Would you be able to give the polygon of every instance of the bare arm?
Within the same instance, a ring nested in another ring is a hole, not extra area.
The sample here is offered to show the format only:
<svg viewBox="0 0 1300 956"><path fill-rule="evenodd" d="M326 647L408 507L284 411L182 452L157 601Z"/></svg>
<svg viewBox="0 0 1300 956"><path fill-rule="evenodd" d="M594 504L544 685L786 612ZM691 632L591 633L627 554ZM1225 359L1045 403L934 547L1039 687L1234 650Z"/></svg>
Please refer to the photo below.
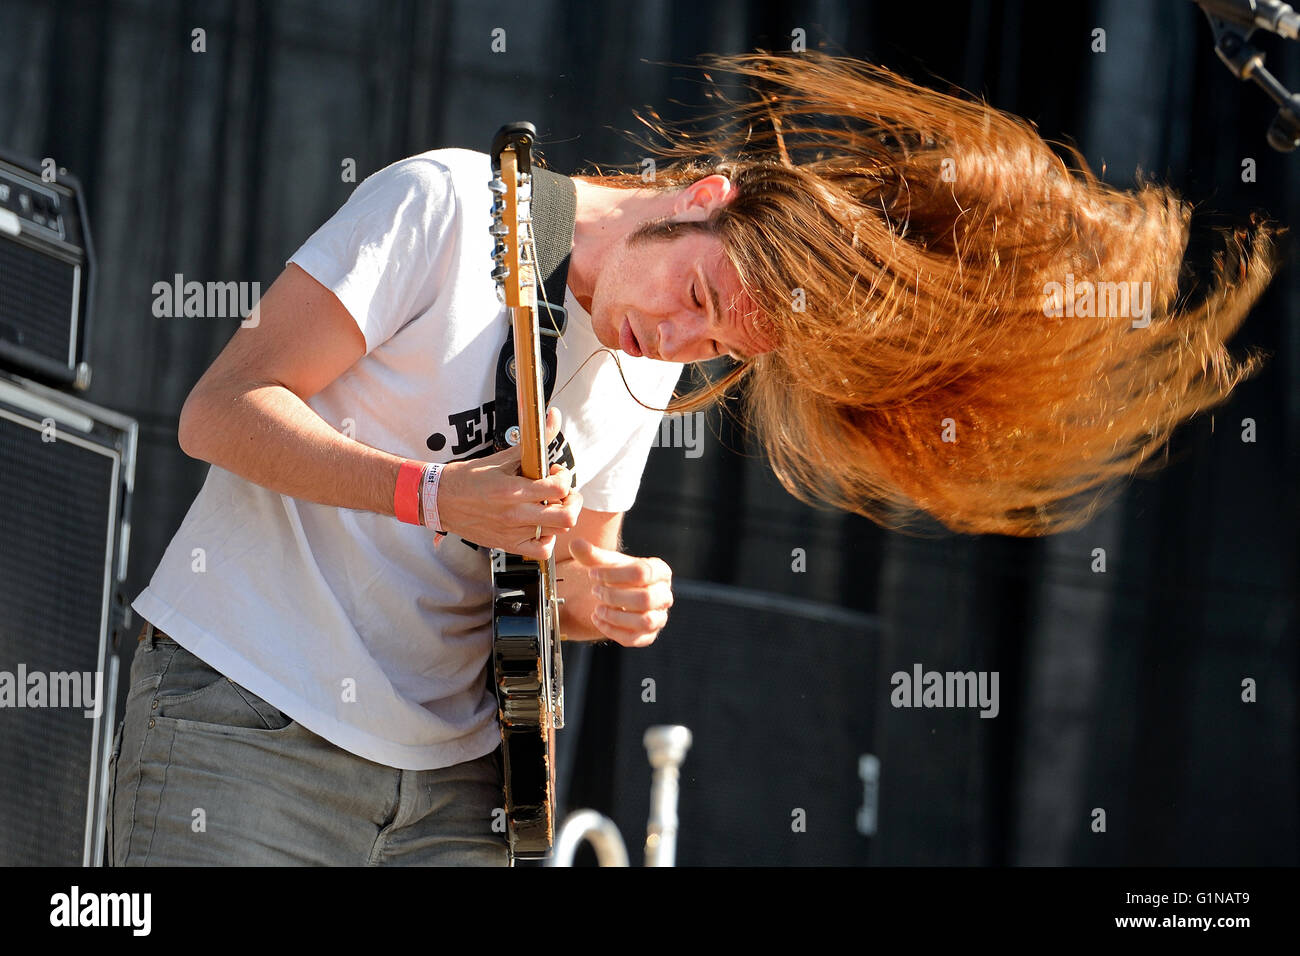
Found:
<svg viewBox="0 0 1300 956"><path fill-rule="evenodd" d="M606 636L592 623L592 615L598 603L594 594L589 570L574 559L570 551L571 543L580 538L612 551L618 550L623 513L600 512L584 509L580 514L572 532L558 536L555 552L558 589L565 602L561 610L562 631L566 640L603 640Z"/></svg>
<svg viewBox="0 0 1300 956"><path fill-rule="evenodd" d="M365 337L336 296L299 267L291 264L260 299L256 324L240 328L192 390L181 412L178 438L183 451L281 494L330 506L394 515L394 491L403 457L368 446L340 433L305 403L365 355ZM518 475L518 449L476 460L446 464L437 499L444 528L487 546L502 547L530 557L550 556L556 534L571 528L581 507L580 495L566 501L571 478L565 474L533 482ZM535 528L543 528L543 538L534 540Z"/></svg>
<svg viewBox="0 0 1300 956"><path fill-rule="evenodd" d="M257 324L240 328L194 387L181 410L178 438L183 451L277 492L323 504L393 515L393 492L402 458L357 442L336 430L305 403L365 354L365 337L335 295L297 266L290 264L257 304Z"/></svg>

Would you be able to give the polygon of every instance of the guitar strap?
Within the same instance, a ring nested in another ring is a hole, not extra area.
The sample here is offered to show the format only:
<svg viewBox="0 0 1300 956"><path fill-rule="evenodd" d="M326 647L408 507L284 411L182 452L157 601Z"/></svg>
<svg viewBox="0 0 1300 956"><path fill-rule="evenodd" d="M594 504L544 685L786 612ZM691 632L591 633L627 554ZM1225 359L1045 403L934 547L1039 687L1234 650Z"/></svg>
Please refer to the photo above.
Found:
<svg viewBox="0 0 1300 956"><path fill-rule="evenodd" d="M567 316L564 306L567 277L575 227L576 193L572 178L533 165L531 211L538 275L546 296L537 295L537 308L544 397L544 405L549 405L557 375L557 349L559 337L566 330ZM497 363L494 427L494 442L497 452L511 447L505 438L506 430L519 423L514 367L514 342L512 325Z"/></svg>

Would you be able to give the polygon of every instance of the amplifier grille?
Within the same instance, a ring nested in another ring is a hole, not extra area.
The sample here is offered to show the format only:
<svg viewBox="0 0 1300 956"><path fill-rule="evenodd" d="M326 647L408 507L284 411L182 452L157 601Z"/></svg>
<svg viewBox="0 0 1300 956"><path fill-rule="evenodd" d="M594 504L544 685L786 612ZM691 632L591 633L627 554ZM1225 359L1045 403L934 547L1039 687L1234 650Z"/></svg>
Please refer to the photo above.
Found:
<svg viewBox="0 0 1300 956"><path fill-rule="evenodd" d="M0 524L4 540L0 552L0 670L16 676L22 664L27 672L94 672L101 669L99 647L113 505L116 455L101 447L84 445L65 438L44 443L39 429L0 414ZM82 707L5 708L0 713L0 865L80 865L83 858L90 771L98 721L84 716ZM52 489L76 488L77 506L50 497ZM106 676L102 693L110 693Z"/></svg>
<svg viewBox="0 0 1300 956"><path fill-rule="evenodd" d="M77 293L77 266L14 241L0 241L0 334L0 338L67 366L75 344L69 341L75 326L72 313Z"/></svg>
<svg viewBox="0 0 1300 956"><path fill-rule="evenodd" d="M681 769L677 863L682 866L859 865L867 863L869 843L857 830L857 813L865 798L858 758L873 751L873 712L880 682L875 671L880 622L875 617L833 607L700 582L676 580L671 622L654 645L617 656L616 714L591 714L595 719L615 719L618 733L614 754L580 755L596 773L608 773L614 780L611 807L596 807L614 819L628 843L633 863L639 865L648 817L651 773L641 738L650 725L683 724L692 731L693 742ZM796 808L806 813L806 831L793 827ZM654 680L654 700L647 700L647 678Z"/></svg>

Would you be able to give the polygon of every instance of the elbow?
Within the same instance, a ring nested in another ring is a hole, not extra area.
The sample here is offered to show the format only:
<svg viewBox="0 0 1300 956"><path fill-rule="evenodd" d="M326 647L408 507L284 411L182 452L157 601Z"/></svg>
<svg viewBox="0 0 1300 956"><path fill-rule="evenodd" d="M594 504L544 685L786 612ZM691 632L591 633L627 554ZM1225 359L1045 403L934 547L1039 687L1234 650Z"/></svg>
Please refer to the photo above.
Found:
<svg viewBox="0 0 1300 956"><path fill-rule="evenodd" d="M200 423L201 416L200 397L196 387L191 391L183 405L178 422L178 444L183 453L192 458L204 460L199 448L199 437L202 431Z"/></svg>

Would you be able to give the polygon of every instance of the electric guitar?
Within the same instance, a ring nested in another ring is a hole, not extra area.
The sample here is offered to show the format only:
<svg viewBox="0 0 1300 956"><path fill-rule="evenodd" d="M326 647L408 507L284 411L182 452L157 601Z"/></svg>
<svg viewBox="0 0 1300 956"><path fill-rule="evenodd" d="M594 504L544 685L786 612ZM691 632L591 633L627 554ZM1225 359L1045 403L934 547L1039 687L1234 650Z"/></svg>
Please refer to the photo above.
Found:
<svg viewBox="0 0 1300 956"><path fill-rule="evenodd" d="M563 726L563 697L558 594L553 560L536 561L496 550L492 551L494 679L503 744L504 791L507 834L513 856L526 859L544 858L551 852L555 827L555 731ZM531 124L515 123L502 127L494 138L491 154L494 177L491 181L495 267L492 274L512 321L519 424L506 432L506 441L521 448L521 475L536 480L549 473L537 308L537 259L531 219L531 146L536 134Z"/></svg>

